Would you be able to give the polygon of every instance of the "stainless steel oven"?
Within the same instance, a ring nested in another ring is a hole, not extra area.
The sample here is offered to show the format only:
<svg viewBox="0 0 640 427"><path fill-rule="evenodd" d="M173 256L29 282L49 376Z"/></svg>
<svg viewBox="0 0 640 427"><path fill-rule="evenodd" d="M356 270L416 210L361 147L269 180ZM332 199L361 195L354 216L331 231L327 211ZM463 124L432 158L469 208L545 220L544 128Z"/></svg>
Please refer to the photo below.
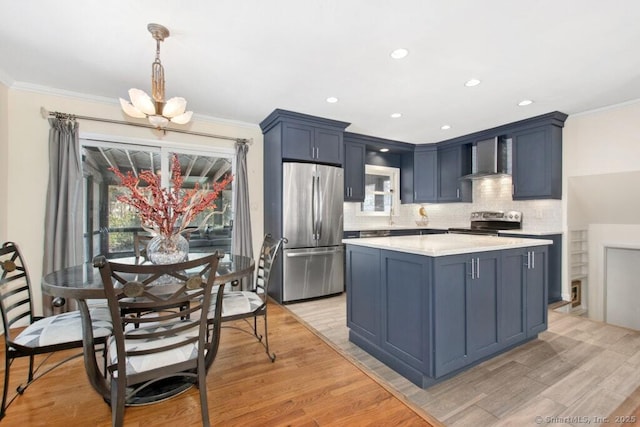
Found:
<svg viewBox="0 0 640 427"><path fill-rule="evenodd" d="M454 228L449 228L448 232L453 234L498 235L498 231L511 230L519 230L522 226L522 212L516 211L479 211L477 212L472 212L470 216L470 227Z"/></svg>

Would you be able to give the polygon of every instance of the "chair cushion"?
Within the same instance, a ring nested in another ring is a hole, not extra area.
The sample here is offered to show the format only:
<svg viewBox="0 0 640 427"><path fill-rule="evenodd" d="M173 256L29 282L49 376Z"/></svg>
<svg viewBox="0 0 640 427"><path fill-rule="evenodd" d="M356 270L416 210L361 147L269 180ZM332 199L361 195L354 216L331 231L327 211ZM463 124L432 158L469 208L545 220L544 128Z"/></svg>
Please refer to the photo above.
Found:
<svg viewBox="0 0 640 427"><path fill-rule="evenodd" d="M169 365L197 359L197 342L195 342L172 349L152 354L139 356L128 356L126 364L127 374L134 374L148 371ZM127 339L125 336L125 348L127 351L138 350L147 350L170 345L181 341L186 337L198 337L198 328L196 327L188 330L170 335L164 334L159 337L147 339ZM184 326L184 323L197 324L197 321L189 320L184 320L168 324L156 324L149 326L142 326L138 328L126 331L128 336L145 333L170 331L178 327ZM109 340L108 345L108 354L107 359L112 364L117 364L117 353L115 337L111 336ZM114 371L112 376L117 377L117 371Z"/></svg>
<svg viewBox="0 0 640 427"><path fill-rule="evenodd" d="M82 341L82 328L80 311L72 311L43 318L31 324L20 333L13 342L26 347L34 348L76 341ZM111 335L113 328L110 314L107 307L94 307L89 310L92 321L93 332L94 338L102 338Z"/></svg>
<svg viewBox="0 0 640 427"><path fill-rule="evenodd" d="M227 292L225 291L223 295L222 304L222 318L243 314L250 314L257 310L264 305L264 301L258 293L251 291L233 291ZM209 312L208 318L213 318L215 313L215 296L213 296Z"/></svg>

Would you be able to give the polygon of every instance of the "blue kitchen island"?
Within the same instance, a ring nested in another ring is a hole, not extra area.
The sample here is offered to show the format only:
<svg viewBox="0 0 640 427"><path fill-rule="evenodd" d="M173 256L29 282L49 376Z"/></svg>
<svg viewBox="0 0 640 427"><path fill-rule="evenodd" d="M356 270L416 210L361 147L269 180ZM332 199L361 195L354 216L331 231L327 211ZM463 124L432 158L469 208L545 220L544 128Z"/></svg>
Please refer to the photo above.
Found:
<svg viewBox="0 0 640 427"><path fill-rule="evenodd" d="M347 324L351 341L420 387L425 388L498 354L532 339L547 328L548 247L553 241L549 240L454 234L345 239L346 253Z"/></svg>

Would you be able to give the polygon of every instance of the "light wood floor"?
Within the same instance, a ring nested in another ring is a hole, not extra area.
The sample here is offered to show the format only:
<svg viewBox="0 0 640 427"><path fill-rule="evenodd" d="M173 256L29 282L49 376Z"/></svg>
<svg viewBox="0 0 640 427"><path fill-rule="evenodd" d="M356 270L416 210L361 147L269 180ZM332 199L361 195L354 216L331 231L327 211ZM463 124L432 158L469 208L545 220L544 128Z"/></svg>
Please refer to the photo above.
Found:
<svg viewBox="0 0 640 427"><path fill-rule="evenodd" d="M249 335L230 329L224 329L218 356L207 378L210 417L213 425L226 426L420 426L440 425L436 422L428 423L426 415L417 413L332 348L302 324L285 308L272 303L270 310L271 344L278 356L274 364L269 361L262 346ZM36 382L9 407L1 426L108 426L111 422L110 408L94 391L88 383L81 358L77 359L52 372ZM125 426L181 426L200 425L200 410L197 390L193 388L185 393L165 402L139 407L126 408ZM18 360L13 364L11 389L15 390L18 382L26 377L26 360ZM4 362L0 374L4 374Z"/></svg>
<svg viewBox="0 0 640 427"><path fill-rule="evenodd" d="M540 334L539 338L485 362L449 380L424 390L416 386L350 342L346 325L345 294L341 296L288 305L287 307L344 353L358 362L384 383L447 426L485 426L588 425L640 425L640 333L580 317L549 311L549 329Z"/></svg>

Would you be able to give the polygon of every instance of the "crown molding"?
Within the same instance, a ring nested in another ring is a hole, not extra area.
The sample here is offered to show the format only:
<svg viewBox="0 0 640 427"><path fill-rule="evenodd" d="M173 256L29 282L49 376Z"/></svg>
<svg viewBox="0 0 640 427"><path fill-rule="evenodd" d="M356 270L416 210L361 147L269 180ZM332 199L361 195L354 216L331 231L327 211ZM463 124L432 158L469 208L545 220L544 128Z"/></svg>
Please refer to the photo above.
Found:
<svg viewBox="0 0 640 427"><path fill-rule="evenodd" d="M14 82L8 86L14 89L41 94L57 96L72 99L100 103L119 107L119 103L118 99L64 90L40 85L22 82ZM227 119L195 113L193 117L199 121L216 124L229 125L246 128L254 130L259 129L258 123L251 123L237 120ZM0 79L2 78L2 74L0 74Z"/></svg>

